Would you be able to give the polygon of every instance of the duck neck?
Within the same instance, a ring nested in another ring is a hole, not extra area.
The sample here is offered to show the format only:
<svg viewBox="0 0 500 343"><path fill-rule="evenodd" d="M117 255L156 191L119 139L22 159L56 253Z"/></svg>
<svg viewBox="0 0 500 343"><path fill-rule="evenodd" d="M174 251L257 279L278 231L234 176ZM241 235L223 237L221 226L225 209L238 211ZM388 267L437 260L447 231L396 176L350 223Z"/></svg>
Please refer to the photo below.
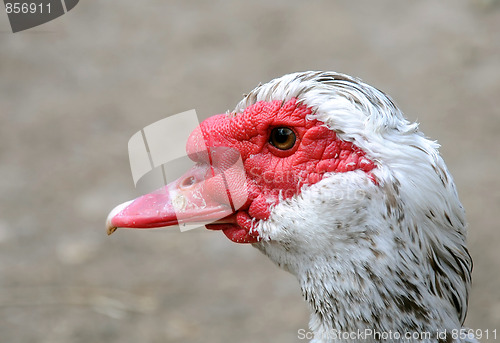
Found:
<svg viewBox="0 0 500 343"><path fill-rule="evenodd" d="M296 274L299 280L304 298L309 304L311 310L310 327L316 339L311 342L365 342L387 340L404 341L451 342L449 335L452 329L457 329L461 327L456 316L454 309L441 299L431 294L425 287L424 275L410 274L408 270L401 270L396 263L389 261L364 260L359 254L355 261L341 261L338 256L330 256L330 258L312 259Z"/></svg>

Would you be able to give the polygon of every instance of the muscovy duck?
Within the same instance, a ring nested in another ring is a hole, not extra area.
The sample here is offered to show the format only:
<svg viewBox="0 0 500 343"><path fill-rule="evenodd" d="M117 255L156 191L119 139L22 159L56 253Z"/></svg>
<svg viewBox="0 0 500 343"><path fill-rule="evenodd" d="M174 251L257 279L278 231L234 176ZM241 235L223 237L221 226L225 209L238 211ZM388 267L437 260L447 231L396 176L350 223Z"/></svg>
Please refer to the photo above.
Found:
<svg viewBox="0 0 500 343"><path fill-rule="evenodd" d="M477 342L474 336L463 328L471 282L472 261L466 246L466 220L453 180L438 152L438 144L426 138L418 129L418 124L409 122L390 98L379 90L347 75L331 72L312 71L289 74L256 87L230 112L207 118L187 141L187 153L196 164L180 178L164 188L118 206L112 210L107 220L108 233L114 232L118 227L147 228L177 225L181 216L185 222L213 221L206 228L221 231L233 242L252 244L280 267L294 274L311 309L310 327L314 342L365 341ZM243 178L227 175L236 158L241 160L244 171ZM220 199L225 197L232 199L229 204Z"/></svg>

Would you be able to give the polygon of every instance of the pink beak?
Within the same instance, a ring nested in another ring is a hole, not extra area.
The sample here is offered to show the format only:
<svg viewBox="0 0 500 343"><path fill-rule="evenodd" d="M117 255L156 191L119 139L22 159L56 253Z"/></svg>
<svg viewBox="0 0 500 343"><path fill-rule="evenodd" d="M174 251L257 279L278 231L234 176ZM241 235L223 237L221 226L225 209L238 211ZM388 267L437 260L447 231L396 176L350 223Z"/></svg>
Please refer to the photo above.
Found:
<svg viewBox="0 0 500 343"><path fill-rule="evenodd" d="M234 165L221 171L222 168L204 163L198 163L178 179L153 192L116 206L109 214L107 220L107 226L108 234L112 234L118 228L153 228L186 224L235 223L234 214L237 209L244 205L247 199L245 176L243 169Z"/></svg>

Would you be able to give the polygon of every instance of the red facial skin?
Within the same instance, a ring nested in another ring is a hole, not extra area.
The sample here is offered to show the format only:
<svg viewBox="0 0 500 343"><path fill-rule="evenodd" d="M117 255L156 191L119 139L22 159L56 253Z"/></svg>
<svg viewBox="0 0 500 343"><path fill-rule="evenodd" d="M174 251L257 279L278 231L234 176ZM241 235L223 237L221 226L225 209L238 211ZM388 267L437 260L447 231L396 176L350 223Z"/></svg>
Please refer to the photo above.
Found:
<svg viewBox="0 0 500 343"><path fill-rule="evenodd" d="M305 119L312 113L310 108L298 103L295 98L287 102L277 101L268 102L262 101L246 108L244 112L233 116L224 114L211 117L201 123L200 128L192 133L187 143L187 154L202 168L206 168L206 173L198 167L196 178L206 181L205 186L197 188L207 200L208 207L205 212L217 207L217 199L226 192L221 182L216 182L217 178L210 179L218 170L227 171L227 167L234 162L224 156L224 149L216 149L221 147L235 149L241 156L246 177L246 188L238 184L231 184L233 178L226 177L227 188L237 192L241 189L241 194L232 194L233 201L237 198L246 199L245 203L229 216L205 227L212 230L222 230L229 239L238 243L254 243L258 241L258 234L252 229L255 221L269 219L271 207L279 202L280 195L286 199L300 193L302 186L311 185L321 180L326 173L333 172L340 173L361 170L369 174L376 165L366 157L364 152L351 143L340 140L335 133L319 121ZM134 219L140 217L143 223L142 227L155 227L177 224L168 196L159 196L153 191L154 202L148 195L139 198L111 219L110 226L133 227ZM273 129L278 127L285 127L292 130L296 137L295 144L287 150L281 150L270 143L270 136ZM168 210L155 216L150 214L155 212L157 208ZM191 170L184 175L186 179L194 175ZM156 208L150 208L153 201ZM182 185L182 179L176 183Z"/></svg>
<svg viewBox="0 0 500 343"><path fill-rule="evenodd" d="M374 163L364 157L365 153L352 144L338 139L335 133L319 121L305 119L312 111L304 105L298 105L295 98L283 104L282 101L260 102L246 108L244 112L233 117L222 114L207 119L201 125L205 143L209 147L225 146L237 149L241 154L247 178L248 201L236 211L235 224L211 224L206 227L213 230L222 230L230 240L240 243L253 243L258 241L258 234L252 230L252 219L265 220L269 218L271 206L278 203L280 193L283 198L289 198L298 193L303 185L310 185L320 181L326 172L346 172L359 169L368 172L375 167ZM272 129L277 127L288 127L294 131L296 138L294 146L288 150L281 150L272 145L269 140ZM201 137L191 136L188 142L188 155L192 146L198 146L197 142Z"/></svg>

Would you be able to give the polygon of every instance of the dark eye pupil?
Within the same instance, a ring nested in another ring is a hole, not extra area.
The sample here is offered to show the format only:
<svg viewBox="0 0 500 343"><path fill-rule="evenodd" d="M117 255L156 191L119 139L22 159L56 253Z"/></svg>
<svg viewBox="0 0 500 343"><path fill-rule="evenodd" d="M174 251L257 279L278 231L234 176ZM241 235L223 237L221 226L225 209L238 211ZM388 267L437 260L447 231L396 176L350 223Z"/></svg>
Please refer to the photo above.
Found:
<svg viewBox="0 0 500 343"><path fill-rule="evenodd" d="M295 145L296 137L294 131L289 128L285 127L277 127L272 130L270 137L270 143L277 148L281 150L286 150L290 149Z"/></svg>
<svg viewBox="0 0 500 343"><path fill-rule="evenodd" d="M286 128L279 128L276 130L275 139L277 143L285 143L289 138L290 133L291 135L291 130Z"/></svg>

